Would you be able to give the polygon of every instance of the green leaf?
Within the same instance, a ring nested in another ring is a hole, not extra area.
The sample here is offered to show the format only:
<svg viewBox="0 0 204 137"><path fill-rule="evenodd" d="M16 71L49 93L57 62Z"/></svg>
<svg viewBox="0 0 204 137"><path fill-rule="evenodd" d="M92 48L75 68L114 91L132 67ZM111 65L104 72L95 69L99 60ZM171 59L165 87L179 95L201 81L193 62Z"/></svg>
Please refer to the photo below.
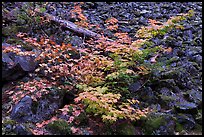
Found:
<svg viewBox="0 0 204 137"><path fill-rule="evenodd" d="M46 9L44 8L40 8L40 12L42 13L46 11Z"/></svg>
<svg viewBox="0 0 204 137"><path fill-rule="evenodd" d="M38 17L35 17L36 22L39 23L40 23L40 16L36 16Z"/></svg>

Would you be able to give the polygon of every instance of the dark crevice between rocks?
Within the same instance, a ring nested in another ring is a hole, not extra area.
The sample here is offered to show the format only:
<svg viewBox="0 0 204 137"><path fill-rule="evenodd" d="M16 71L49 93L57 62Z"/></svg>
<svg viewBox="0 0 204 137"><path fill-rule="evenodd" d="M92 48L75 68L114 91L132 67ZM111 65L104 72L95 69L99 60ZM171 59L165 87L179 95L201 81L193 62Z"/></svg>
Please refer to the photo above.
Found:
<svg viewBox="0 0 204 137"><path fill-rule="evenodd" d="M74 98L76 98L76 96L75 91L69 91L65 93L63 97L61 107L60 105L59 109L62 109L65 105L74 104Z"/></svg>

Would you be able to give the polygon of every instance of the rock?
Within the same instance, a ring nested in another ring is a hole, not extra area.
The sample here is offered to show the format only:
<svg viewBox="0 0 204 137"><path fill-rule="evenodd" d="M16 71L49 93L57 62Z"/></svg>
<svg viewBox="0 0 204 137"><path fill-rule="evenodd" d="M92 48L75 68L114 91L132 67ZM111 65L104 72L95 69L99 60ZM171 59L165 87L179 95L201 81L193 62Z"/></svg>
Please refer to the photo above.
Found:
<svg viewBox="0 0 204 137"><path fill-rule="evenodd" d="M189 40L193 40L193 35L191 30L186 30L185 32L184 30L184 35L188 36Z"/></svg>
<svg viewBox="0 0 204 137"><path fill-rule="evenodd" d="M147 103L152 104L157 103L157 98L154 93L154 92L151 87L146 87L145 86L144 91L140 92L141 101L142 100L143 100Z"/></svg>
<svg viewBox="0 0 204 137"><path fill-rule="evenodd" d="M150 113L147 117L147 119L143 126L144 131L145 135L172 135L174 134L175 122L172 116L168 114L162 113Z"/></svg>
<svg viewBox="0 0 204 137"><path fill-rule="evenodd" d="M161 110L161 105L159 104L153 104L150 106L150 110L151 109L155 112L160 112Z"/></svg>
<svg viewBox="0 0 204 137"><path fill-rule="evenodd" d="M10 117L2 117L2 135L16 135L16 134L14 130L15 124L16 126L16 121L15 120L11 120Z"/></svg>
<svg viewBox="0 0 204 137"><path fill-rule="evenodd" d="M15 63L19 63L21 67L24 71L30 71L28 72L33 71L34 71L37 65L37 63L35 62L33 57L29 56L16 56L15 61Z"/></svg>
<svg viewBox="0 0 204 137"><path fill-rule="evenodd" d="M34 111L33 113L35 114L33 120L35 121L33 122L38 122L44 120L44 119L48 119L54 114L56 110L60 108L62 106L63 102L64 93L61 90L60 92L56 90L51 90L49 94L44 95L44 97L39 100L38 101L36 105L35 106Z"/></svg>
<svg viewBox="0 0 204 137"><path fill-rule="evenodd" d="M70 42L73 46L80 47L81 47L81 46L83 42L81 38L77 36L73 36L71 39L71 42Z"/></svg>
<svg viewBox="0 0 204 137"><path fill-rule="evenodd" d="M166 118L167 122L168 121L166 125L160 126L159 129L155 130L155 134L158 135L174 135L175 121L174 120L170 118Z"/></svg>
<svg viewBox="0 0 204 137"><path fill-rule="evenodd" d="M16 134L19 135L33 135L31 131L23 125L21 124L16 125L16 128L14 129Z"/></svg>
<svg viewBox="0 0 204 137"><path fill-rule="evenodd" d="M143 10L139 13L142 14L150 13L152 12L147 10Z"/></svg>
<svg viewBox="0 0 204 137"><path fill-rule="evenodd" d="M8 54L2 53L2 80L5 81L10 80L14 80L21 76L23 76L25 74L23 70L21 69L20 65L17 65Z"/></svg>
<svg viewBox="0 0 204 137"><path fill-rule="evenodd" d="M145 19L142 15L139 20L139 23L142 25L147 25L147 21L148 23L147 19Z"/></svg>
<svg viewBox="0 0 204 137"><path fill-rule="evenodd" d="M14 106L11 113L11 119L15 120L20 123L21 123L25 122L30 121L32 120L32 116L33 114L31 110L32 101L31 97L26 95L26 96L21 99L21 101Z"/></svg>
<svg viewBox="0 0 204 137"><path fill-rule="evenodd" d="M10 124L6 125L5 129L7 132L11 132L12 130L12 126L13 125Z"/></svg>
<svg viewBox="0 0 204 137"><path fill-rule="evenodd" d="M15 80L23 76L28 72L34 71L37 65L37 62L34 61L35 57L27 56L20 56L10 52L11 53L2 53L2 80L5 81Z"/></svg>
<svg viewBox="0 0 204 137"><path fill-rule="evenodd" d="M139 81L137 82L136 82L130 85L129 88L130 92L134 92L138 91L141 87L141 83Z"/></svg>
<svg viewBox="0 0 204 137"><path fill-rule="evenodd" d="M197 105L194 103L183 100L182 100L176 104L175 104L174 108L175 106L176 111L180 112L181 113L197 114L198 112L197 107L198 109L198 105Z"/></svg>
<svg viewBox="0 0 204 137"><path fill-rule="evenodd" d="M161 93L158 95L160 98L159 103L160 101L161 106L166 107L168 106L168 108L172 108L176 103L178 101L180 97L179 96L172 92L173 91L165 87L163 87L159 92Z"/></svg>
<svg viewBox="0 0 204 137"><path fill-rule="evenodd" d="M183 126L186 130L190 130L194 128L196 123L195 122L195 121L192 115L188 114L179 114L175 117L177 118L177 122L181 124L182 126L183 124Z"/></svg>
<svg viewBox="0 0 204 137"><path fill-rule="evenodd" d="M200 106L201 106L202 102L202 92L199 91L194 89L190 89L192 90L188 90L187 92L189 100L192 101Z"/></svg>

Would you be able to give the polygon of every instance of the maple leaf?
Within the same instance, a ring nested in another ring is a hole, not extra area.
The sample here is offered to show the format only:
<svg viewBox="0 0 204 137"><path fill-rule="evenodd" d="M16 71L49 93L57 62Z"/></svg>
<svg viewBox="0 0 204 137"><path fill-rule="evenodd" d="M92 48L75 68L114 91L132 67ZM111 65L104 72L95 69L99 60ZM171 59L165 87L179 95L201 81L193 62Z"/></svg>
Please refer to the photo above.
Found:
<svg viewBox="0 0 204 137"><path fill-rule="evenodd" d="M72 123L74 119L74 117L72 116L70 116L68 122L68 123Z"/></svg>
<svg viewBox="0 0 204 137"><path fill-rule="evenodd" d="M81 112L80 110L76 110L71 113L75 116L79 116Z"/></svg>

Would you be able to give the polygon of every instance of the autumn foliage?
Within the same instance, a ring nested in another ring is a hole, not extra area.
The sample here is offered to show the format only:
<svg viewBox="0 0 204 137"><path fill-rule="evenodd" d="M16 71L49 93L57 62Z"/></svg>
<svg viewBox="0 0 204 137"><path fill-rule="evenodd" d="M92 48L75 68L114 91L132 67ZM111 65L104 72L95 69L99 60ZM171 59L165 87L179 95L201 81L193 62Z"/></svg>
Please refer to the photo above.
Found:
<svg viewBox="0 0 204 137"><path fill-rule="evenodd" d="M173 17L164 23L149 19L150 26L144 27L137 31L136 36L138 40L134 41L129 37L127 33L114 32L115 40L109 42L108 37L102 36L96 41L91 39L84 42L90 46L87 48L78 48L74 47L70 44L61 43L60 45L56 44L52 39L42 37L39 41L35 38L29 38L26 34L22 33L17 34L18 37L30 44L39 51L35 60L40 63L38 67L35 71L36 74L44 75L44 79L30 81L26 83L22 83L16 88L21 88L17 92L11 91L9 93L15 102L16 102L26 95L31 95L32 99L36 101L45 94L49 94L49 90L53 87L58 87L58 89L63 89L68 91L74 88L78 89L78 95L75 99L75 104L83 104L82 108L88 113L101 117L104 122L114 122L120 119L128 119L132 121L135 121L146 115L151 110L147 108L137 108L133 106L141 104L138 100L131 98L130 93L127 88L136 78L148 76L151 72L151 68L143 64L144 60L150 60L151 63L157 63L157 58L163 53L172 51L171 47L165 47L162 45L158 45L154 47L150 46L144 49L141 49L142 45L147 44L151 38L157 35L163 35L173 28L182 28L182 26L177 23L189 16L192 12L175 17ZM80 7L80 4L76 4L71 12L73 17L77 16L78 20L76 24L82 27L87 27L90 25L87 19L84 15ZM3 52L13 52L19 55L29 55L33 56L37 54L31 51L22 52L19 45L16 45L11 47L3 49ZM118 28L117 19L112 17L106 20L107 29L113 31L117 31ZM75 110L68 121L71 123L83 110ZM57 119L55 117L43 123L37 123L36 126L40 128L51 121ZM59 110L64 114L69 112L66 105L64 108ZM147 57L151 51L155 55L151 58ZM75 133L78 130L73 127L72 129ZM118 88L121 83L124 88ZM124 100L123 96L127 97Z"/></svg>

